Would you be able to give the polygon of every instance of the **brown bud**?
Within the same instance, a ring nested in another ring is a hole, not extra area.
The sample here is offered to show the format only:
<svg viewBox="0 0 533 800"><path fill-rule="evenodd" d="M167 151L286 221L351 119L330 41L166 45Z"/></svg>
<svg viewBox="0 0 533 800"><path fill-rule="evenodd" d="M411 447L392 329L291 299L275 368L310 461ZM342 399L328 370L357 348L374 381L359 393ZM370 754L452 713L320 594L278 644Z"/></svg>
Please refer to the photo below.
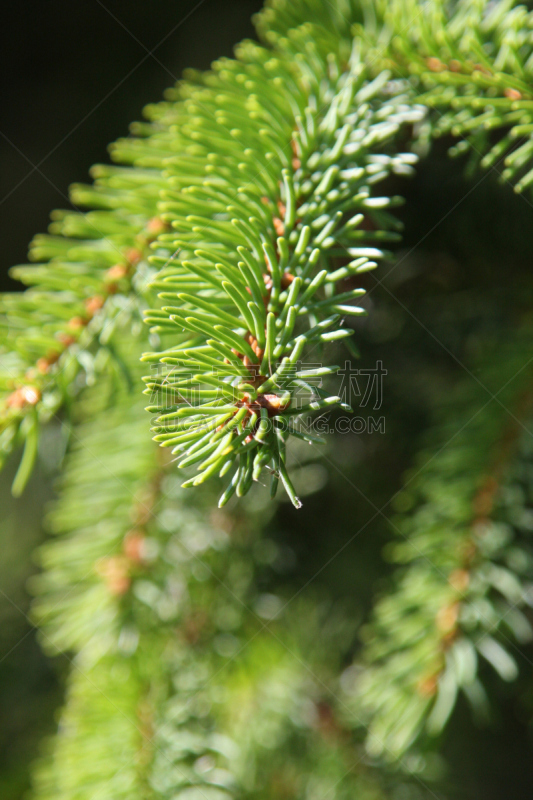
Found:
<svg viewBox="0 0 533 800"><path fill-rule="evenodd" d="M252 336L249 342L252 349L258 360L262 360L264 353L262 349L259 345L255 337Z"/></svg>
<svg viewBox="0 0 533 800"><path fill-rule="evenodd" d="M446 69L446 67L440 59L433 57L428 57L426 61L427 66L431 71L438 72L442 71Z"/></svg>
<svg viewBox="0 0 533 800"><path fill-rule="evenodd" d="M105 275L105 281L115 282L127 276L129 271L129 267L124 264L116 264L108 269Z"/></svg>
<svg viewBox="0 0 533 800"><path fill-rule="evenodd" d="M436 615L436 623L437 627L442 633L449 634L455 629L458 617L459 609L459 602L455 602L450 605L442 607Z"/></svg>
<svg viewBox="0 0 533 800"><path fill-rule="evenodd" d="M288 401L283 403L281 399L278 395L274 394L265 394L261 396L264 398L264 402L269 412L271 411L276 412L285 410L289 405L291 401Z"/></svg>
<svg viewBox="0 0 533 800"><path fill-rule="evenodd" d="M125 535L123 542L123 549L124 553L129 560L137 564L142 564L145 559L145 536L143 532L139 530L131 530Z"/></svg>
<svg viewBox="0 0 533 800"><path fill-rule="evenodd" d="M85 300L85 307L90 317L92 317L100 310L101 310L105 302L104 298L100 295L95 295Z"/></svg>
<svg viewBox="0 0 533 800"><path fill-rule="evenodd" d="M419 681L417 685L417 689L420 695L424 697L429 698L434 696L437 690L438 682L438 675L432 675Z"/></svg>
<svg viewBox="0 0 533 800"><path fill-rule="evenodd" d="M511 88L506 88L504 91L504 96L510 99L514 100L518 100L522 99L522 95L521 92L515 89Z"/></svg>
<svg viewBox="0 0 533 800"><path fill-rule="evenodd" d="M95 566L96 572L104 579L111 594L115 596L122 596L127 592L131 584L131 580L128 574L128 561L122 556L112 556L107 558L98 560Z"/></svg>
<svg viewBox="0 0 533 800"><path fill-rule="evenodd" d="M281 285L282 289L284 289L288 288L293 281L295 276L289 272L285 272L282 277L281 280Z"/></svg>
<svg viewBox="0 0 533 800"><path fill-rule="evenodd" d="M469 584L470 576L468 571L464 569L457 569L452 571L448 577L448 581L454 590L461 594L467 589Z"/></svg>
<svg viewBox="0 0 533 800"><path fill-rule="evenodd" d="M37 404L41 398L41 394L38 388L31 386L22 386L15 390L6 400L6 407L20 410L25 406L33 406Z"/></svg>
<svg viewBox="0 0 533 800"><path fill-rule="evenodd" d="M135 265L142 260L144 255L143 251L137 248L130 248L125 251L125 256L130 265Z"/></svg>
<svg viewBox="0 0 533 800"><path fill-rule="evenodd" d="M148 222L146 228L147 232L150 236L155 238L162 233L168 229L168 224L158 217L152 217Z"/></svg>
<svg viewBox="0 0 533 800"><path fill-rule="evenodd" d="M77 316L68 321L68 327L74 330L78 330L82 328L87 324L87 320L79 316Z"/></svg>
<svg viewBox="0 0 533 800"><path fill-rule="evenodd" d="M73 344L77 342L76 338L68 334L64 333L59 333L57 338L65 349L69 347Z"/></svg>
<svg viewBox="0 0 533 800"><path fill-rule="evenodd" d="M49 371L50 365L49 361L44 357L42 357L37 360L36 365L38 372L44 375Z"/></svg>
<svg viewBox="0 0 533 800"><path fill-rule="evenodd" d="M260 412L262 408L266 408L269 418L283 412L290 406L290 399L284 403L279 396L275 394L259 394L253 402L249 394L245 393L243 400L241 405L249 407L250 412ZM263 376L259 376L255 384L260 385L265 381Z"/></svg>
<svg viewBox="0 0 533 800"><path fill-rule="evenodd" d="M274 230L275 228L276 234L280 237L284 235L285 229L283 221L278 217L274 217L273 220Z"/></svg>
<svg viewBox="0 0 533 800"><path fill-rule="evenodd" d="M61 351L49 351L46 357L49 364L52 365L58 361L61 355Z"/></svg>

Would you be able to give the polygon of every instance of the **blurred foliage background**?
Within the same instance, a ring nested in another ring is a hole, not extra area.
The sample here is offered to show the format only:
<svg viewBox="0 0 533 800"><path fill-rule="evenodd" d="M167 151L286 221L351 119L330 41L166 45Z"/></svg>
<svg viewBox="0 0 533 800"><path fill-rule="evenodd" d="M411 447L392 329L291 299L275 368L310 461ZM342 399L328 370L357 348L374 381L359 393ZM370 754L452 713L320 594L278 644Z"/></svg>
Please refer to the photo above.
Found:
<svg viewBox="0 0 533 800"><path fill-rule="evenodd" d="M284 501L268 524L266 535L278 555L265 576L264 591L290 597L303 587L324 606L326 616L334 611L349 622L344 632L346 666L358 650L358 630L370 610L376 587L385 586L390 569L381 554L392 533L383 514L377 512L398 489L434 410L465 374L460 363L472 364L477 341L531 306L531 237L533 208L526 198L516 196L490 172L471 181L464 177L464 164L446 157L447 142L439 142L414 179L389 188L409 199L400 213L407 227L398 263L365 280L372 314L359 324L362 356L356 367L371 367L380 358L388 372L384 386L385 433L331 435L325 458L304 475L307 488L315 488L298 513ZM0 278L3 289L16 287L6 274L9 266L25 261L27 244L34 232L46 229L50 209L64 206L68 183L85 180L89 165L106 159L106 144L123 134L146 102L154 100L188 66L205 69L214 57L231 54L233 44L254 33L249 18L261 5L253 0L186 2L172 0L68 3L64 0L22 1L12 7L1 28L2 92L0 138ZM53 496L54 475L43 461L23 497L15 501L8 492L14 469L0 475L2 557L0 561L0 694L3 712L0 721L0 796L6 800L20 799L28 788L28 766L38 753L40 738L54 727L53 709L59 707L67 664L43 657L28 617L30 598L25 584L35 569L30 554L45 535L41 522L44 509ZM497 714L488 727L477 727L460 701L440 748L447 766L439 767L434 796L470 799L530 798L533 781L531 750L531 649L523 649L523 674L513 691L495 679L491 688ZM51 430L49 449L61 446Z"/></svg>
<svg viewBox="0 0 533 800"><path fill-rule="evenodd" d="M254 34L250 16L262 6L258 0L204 0L157 0L153 2L82 2L74 4L65 0L24 0L7 8L0 30L1 113L0 140L0 287L2 291L20 288L8 275L9 267L26 261L28 244L35 232L47 229L51 209L68 206L66 195L71 182L86 180L90 165L107 159L107 144L125 133L131 120L139 118L143 105L158 97L189 66L206 70L213 59L223 54L230 56L235 42ZM21 797L29 785L28 763L36 756L39 739L54 728L53 710L60 705L66 664L51 664L42 654L28 616L30 599L26 587L27 578L35 571L31 554L43 538L42 517L46 503L53 497L53 478L41 464L23 497L15 501L9 494L15 466L0 475L0 533L2 552L0 567L0 692L2 712L0 726L0 797L11 800Z"/></svg>

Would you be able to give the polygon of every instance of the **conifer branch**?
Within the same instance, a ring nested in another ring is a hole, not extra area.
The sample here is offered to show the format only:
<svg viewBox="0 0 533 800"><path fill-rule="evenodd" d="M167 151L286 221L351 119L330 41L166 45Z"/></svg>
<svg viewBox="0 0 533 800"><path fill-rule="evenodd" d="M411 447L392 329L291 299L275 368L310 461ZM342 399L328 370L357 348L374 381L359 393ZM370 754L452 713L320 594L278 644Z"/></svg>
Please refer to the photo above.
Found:
<svg viewBox="0 0 533 800"><path fill-rule="evenodd" d="M202 688L212 651L200 656L194 644L213 624L206 613L211 604L210 593L221 587L198 582L194 576L200 567L208 572L208 556L220 549L225 559L226 534L201 524L198 513L180 506L169 484L162 492L162 467L157 449L146 434L146 421L139 402L131 404L131 394L123 383L121 392L113 391L113 408L106 407L110 396L94 389L84 396L77 412L93 418L74 429L74 446L65 471L60 501L50 514L49 523L55 538L43 546L39 556L44 569L31 586L38 595L33 614L40 624L43 647L52 654L65 653L73 659L67 699L58 734L50 744L48 757L35 769L35 798L93 798L95 791L112 791L114 797L158 796L160 784L172 774L189 788L196 787L208 798L210 783L190 767L191 755L207 757L218 749L204 718L194 711L192 684L186 689L186 674ZM171 759L163 750L155 725L172 698L190 712L181 733L191 743ZM138 350L123 342L121 355L133 373L138 372ZM203 546L196 536L201 527Z"/></svg>
<svg viewBox="0 0 533 800"><path fill-rule="evenodd" d="M11 275L31 287L23 293L3 294L0 301L0 466L16 444L25 443L25 451L13 487L15 495L21 493L31 472L36 453L40 426L55 416L62 408L70 406L83 383L93 383L102 371L121 368L114 357L113 340L116 329L133 324L139 317L146 295L146 255L149 244L166 226L156 215L156 199L161 180L153 171L137 171L99 166L92 171L96 179L94 186L74 186L71 190L71 202L96 209L85 214L62 211L53 212L49 235L36 236L30 248L30 258L40 264L13 268Z"/></svg>
<svg viewBox="0 0 533 800"><path fill-rule="evenodd" d="M157 156L169 148L165 166L168 184L159 207L164 220L177 232L159 236L151 263L163 267L153 285L166 305L147 314L154 331L164 333L177 342L163 351L146 355L144 360L162 364L159 376L146 378L147 393L156 396L148 411L158 414L154 427L155 439L178 455L180 468L199 463L199 473L183 485L199 485L212 476L234 470L219 505L224 505L234 493L242 497L265 468L271 473L273 494L280 479L295 506L300 506L285 466L285 448L291 432L289 421L303 413L341 404L340 398L311 391L304 359L320 345L354 333L339 320L363 311L351 303L365 292L358 288L342 291L342 280L377 266L373 258L384 256L380 243L397 241L399 225L388 211L400 200L374 194L374 187L390 173L409 174L416 159L411 153L388 153L400 128L421 118L420 108L405 106L402 96L389 97L386 72L369 84L356 47L345 64L339 53L322 51L320 37L309 24L276 41L274 54L248 42L238 50L239 60L215 63L214 72L180 88L177 101L150 112L158 123L145 140L118 144L122 158L142 152L148 164L152 148ZM329 375L337 368L324 365L318 374ZM189 155L172 156L171 147ZM210 147L216 137L217 152Z"/></svg>
<svg viewBox="0 0 533 800"><path fill-rule="evenodd" d="M346 404L314 383L336 372L327 355L328 342L351 339L350 318L361 314L359 278L399 241L401 226L393 211L402 200L379 187L387 177L412 175L416 148L427 132L459 138L455 153L470 147L485 167L506 160L502 177L523 190L532 183L531 13L508 2L382 2L273 0L256 20L263 45L247 42L205 74L191 73L111 148L117 166L95 168L93 185L73 188L72 200L90 212L55 212L49 236L35 238L31 258L41 263L13 271L30 289L0 299L0 463L22 441L26 443L13 491L22 493L37 453L40 426L64 409L77 422L57 505L48 520L55 537L40 550L42 573L32 584L38 595L34 612L46 650L74 658L65 709L53 750L36 772L36 800L91 800L97 790L116 797L226 799L279 793L278 774L294 796L305 796L322 780L344 797L386 797L381 777L360 769L347 781L347 751L357 750L355 728L363 714L371 756L400 757L424 734L443 731L461 689L479 715L485 707L483 660L508 681L519 671L512 650L533 636L525 609L532 604L533 559L529 545L532 449L524 432L530 412L529 330L502 346L480 373L494 400L478 387L458 391L432 435L433 454L397 499L395 525L403 540L388 548L393 562L402 565L366 630L362 672L351 698L357 723L346 724L320 681L294 656L300 641L287 624L273 646L252 608L259 589L254 557L226 534L227 511L206 521L177 488L178 473L152 444L140 402L140 357L155 370L144 379L155 442L170 449L179 467L197 470L183 487L230 475L220 507L269 475L273 497L280 482L295 507L301 505L287 468L287 447L292 435L311 443L315 437L294 427L295 419ZM251 672L224 671L236 642L246 648ZM330 676L340 669L342 645L334 640L331 659L317 662ZM231 601L218 575L244 575ZM264 731L271 733L272 749L264 756ZM288 747L293 747L290 772L284 763Z"/></svg>
<svg viewBox="0 0 533 800"><path fill-rule="evenodd" d="M472 164L496 169L502 180L512 182L516 192L522 192L533 183L533 97L532 93L533 55L531 40L533 13L524 6L509 2L490 3L485 0L461 0L448 4L438 0L427 2L410 0L388 3L377 1L376 6L380 20L375 32L358 27L356 31L368 41L374 38L369 50L379 69L387 67L396 75L408 78L413 88L413 98L430 109L429 123L433 137L451 135L458 140L450 150L452 156L470 152Z"/></svg>
<svg viewBox="0 0 533 800"><path fill-rule="evenodd" d="M304 613L308 621L304 636L325 642L326 634L313 626L311 609L295 608L295 616L274 639L268 630L262 631L252 610L257 591L249 549L235 546L221 528L208 526L195 508L188 508L175 476L162 478L159 452L145 434L146 420L125 386L113 393L114 409L108 408L109 395L92 389L83 393L76 411L84 421L75 427L59 500L48 519L54 538L39 550L43 571L31 584L38 597L33 612L40 625L43 647L52 654L65 653L73 659L59 730L34 770L34 797L39 800L93 799L95 792L112 792L114 797L170 798L193 792L203 800L248 796L283 781L298 791L318 780L335 790L371 798L384 796L380 775L362 772L348 731L341 730L322 698L324 686L314 681L312 672L293 653L301 644L289 633ZM136 352L129 341L118 350L134 376ZM218 523L230 527L233 519L224 513ZM223 584L229 574L231 591ZM287 749L294 753L288 766ZM239 659L230 657L236 646Z"/></svg>
<svg viewBox="0 0 533 800"><path fill-rule="evenodd" d="M467 379L447 405L447 412L435 427L418 464L416 475L396 498L393 526L400 539L389 546L388 553L393 563L400 564L392 591L376 604L372 621L364 632L363 670L353 700L368 725L368 749L387 758L401 756L424 731L434 735L442 731L455 705L458 692L462 691L480 720L487 716L487 697L483 686L480 660L488 661L504 681L512 681L518 676L517 649L533 637L533 630L525 612L531 604L532 551L528 533L531 464L531 434L528 426L533 400L529 352L530 328L490 350L489 360L478 372L480 383Z"/></svg>

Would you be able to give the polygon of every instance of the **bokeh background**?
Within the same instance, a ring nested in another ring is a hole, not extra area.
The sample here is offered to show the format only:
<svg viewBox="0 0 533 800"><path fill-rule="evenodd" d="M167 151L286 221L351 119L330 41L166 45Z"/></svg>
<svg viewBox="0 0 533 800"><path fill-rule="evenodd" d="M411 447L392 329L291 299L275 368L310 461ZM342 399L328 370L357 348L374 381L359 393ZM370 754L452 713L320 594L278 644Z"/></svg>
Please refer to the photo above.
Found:
<svg viewBox="0 0 533 800"><path fill-rule="evenodd" d="M51 209L68 207L68 185L88 179L89 166L107 158L107 143L127 133L129 122L140 118L143 105L157 100L186 67L207 68L215 57L232 54L233 44L254 34L250 18L262 5L258 0L129 0L125 3L114 0L20 0L3 8L0 36L0 289L9 291L20 288L8 276L9 267L26 261L28 243L36 232L45 231ZM0 721L0 797L4 800L17 800L28 788L28 766L38 751L39 740L55 726L54 709L61 703L61 680L67 664L51 664L41 653L28 617L30 599L25 584L34 570L31 554L44 536L41 520L46 503L53 497L53 478L42 461L23 498L14 502L9 489L14 469L0 477Z"/></svg>
<svg viewBox="0 0 533 800"><path fill-rule="evenodd" d="M400 485L402 475L417 448L432 409L461 374L455 356L469 364L472 333L488 330L530 300L532 205L489 174L472 180L465 177L465 164L448 161L446 142L440 142L412 182L390 187L409 198L402 215L407 227L399 264L380 287L369 275L371 314L359 331L363 355L359 366L371 366L381 358L388 371L384 392L385 435L332 437L318 492L309 496L298 515L283 504L267 532L286 552L284 567L271 580L297 590L340 549L348 531L365 524ZM106 144L127 132L129 122L140 117L143 104L159 100L163 91L186 67L207 68L215 56L231 55L233 44L254 33L249 17L261 7L257 0L130 0L126 4L110 0L18 0L0 25L1 94L0 155L0 288L17 290L7 273L9 266L26 261L27 244L34 233L45 230L50 209L67 206L68 184L86 180L90 165L106 159ZM46 442L39 467L23 497L16 502L9 495L10 471L0 477L0 798L19 800L28 789L28 766L37 754L41 737L54 728L67 662L51 662L42 655L28 615L30 599L26 584L33 571L32 552L45 535L41 521L46 504L53 498L53 473L47 465ZM490 728L477 729L461 703L441 747L450 764L443 784L452 798L530 798L533 775L531 752L529 678L513 693L494 683L498 712ZM347 642L347 660L357 647L357 625L371 606L373 589L388 576L380 552L392 535L384 519L377 517L346 553L321 572L312 589L345 609L353 622L353 643Z"/></svg>

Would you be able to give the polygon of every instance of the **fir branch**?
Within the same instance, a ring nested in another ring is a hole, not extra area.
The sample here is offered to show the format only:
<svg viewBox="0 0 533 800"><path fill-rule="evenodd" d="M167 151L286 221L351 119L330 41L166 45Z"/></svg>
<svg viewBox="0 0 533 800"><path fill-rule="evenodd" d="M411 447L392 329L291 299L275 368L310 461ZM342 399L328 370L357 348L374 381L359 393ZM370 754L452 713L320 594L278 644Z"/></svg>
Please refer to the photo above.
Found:
<svg viewBox="0 0 533 800"><path fill-rule="evenodd" d="M336 52L323 53L314 28L309 24L276 41L274 54L248 42L238 50L239 60L215 63L213 73L181 87L176 105L167 104L150 111L156 123L148 138L118 144L120 158L140 158L150 163L167 149L166 170L169 188L163 192L160 213L176 232L159 236L151 263L163 266L154 284L166 305L147 314L154 331L168 335L177 343L160 353L149 353L144 360L162 364L159 376L146 378L147 392L154 397L149 410L158 414L154 427L155 439L178 455L180 468L200 462L197 475L183 485L198 485L217 473L234 472L219 504L224 505L234 493L242 497L265 468L273 474L273 494L280 479L296 507L300 504L284 464L291 417L340 403L339 397L313 396L301 401L306 355L318 346L354 333L339 318L362 313L351 301L363 294L361 288L339 293L339 282L376 266L372 258L383 257L382 242L397 241L399 224L388 211L400 199L376 196L373 187L391 172L407 173L416 159L411 154L393 153L393 139L402 126L420 118L420 109L407 107L400 96L389 97L386 72L369 84L356 49L345 64ZM324 365L321 375L331 374L337 368ZM187 157L171 155L171 148L187 153Z"/></svg>
<svg viewBox="0 0 533 800"><path fill-rule="evenodd" d="M185 688L173 682L177 674L202 679L213 643L208 638L207 657L195 652L193 626L199 626L211 604L211 592L221 589L217 581L209 589L203 581L197 597L195 570L207 569L209 554L223 548L227 536L220 530L206 528L198 512L181 508L168 484L162 492L162 472L158 452L148 436L142 406L133 403L126 389L113 395L114 407L102 415L107 399L100 389L83 398L77 413L90 409L93 418L74 429L74 448L67 465L60 500L48 518L55 537L39 551L44 572L34 580L32 588L39 594L33 614L40 623L43 646L51 653L63 652L73 658L67 701L53 745L35 773L36 798L92 798L95 792L113 790L113 797L159 796L150 783L160 784L159 761L165 774L181 775L189 788L206 784L202 777L191 773L187 748L171 761L159 751L161 746L153 728L160 713L173 696L176 704L189 702ZM196 742L196 759L200 740L207 754L213 750L209 725L192 707L184 734ZM134 373L138 350L124 356Z"/></svg>
<svg viewBox="0 0 533 800"><path fill-rule="evenodd" d="M12 275L31 288L23 293L3 294L0 303L0 465L16 445L25 442L25 451L14 485L14 492L20 495L30 474L36 454L40 426L50 420L63 407L71 405L78 389L85 382L92 383L103 370L116 368L113 346L114 330L136 322L146 296L146 255L149 244L166 226L156 214L156 202L162 179L154 171L99 167L93 170L96 181L93 187L75 186L71 188L71 202L97 209L86 214L62 211L54 212L49 235L35 237L30 250L31 260L48 263L13 268Z"/></svg>
<svg viewBox="0 0 533 800"><path fill-rule="evenodd" d="M120 390L107 379L107 385L99 385L82 397L76 414L88 417L74 428L72 450L59 488L61 500L48 514L47 523L53 538L39 549L39 562L43 572L34 578L31 589L39 596L33 607L34 618L44 631L43 645L50 652L83 653L87 648L91 654L82 657L91 663L114 647L120 634L121 617L120 598L131 589L131 575L142 570L146 526L151 520L152 506L158 499L157 486L162 474L156 451L146 434L146 427L139 418L140 405L131 402L131 393L123 383ZM135 361L129 355L129 366L135 372ZM109 407L110 390L113 390L113 407Z"/></svg>
<svg viewBox="0 0 533 800"><path fill-rule="evenodd" d="M248 550L232 544L222 529L208 526L197 509L187 507L174 475L162 479L157 450L145 433L146 422L140 408L123 387L122 394L113 393L114 409L105 408L109 397L94 389L82 396L77 413L91 417L73 430L73 444L62 482L61 499L48 517L54 538L39 550L43 572L31 585L39 596L33 611L41 626L43 646L50 652L74 656L65 705L56 737L50 741L34 773L35 800L73 797L90 800L97 792L112 791L114 797L174 797L193 792L202 799L255 795L268 783L274 790L280 778L299 788L318 780L348 792L355 786L363 798L381 796L379 776L362 774L344 734L330 738L329 726L308 711L312 696L318 706L323 687L313 685L309 670L292 654L299 644L277 642L249 609L258 599L253 565ZM122 354L134 373L135 351ZM218 524L233 525L231 516L219 515ZM298 609L296 617L304 613L311 623L311 611ZM308 624L305 635L319 641ZM291 766L287 771L287 748L291 746ZM244 653L234 663L230 653Z"/></svg>
<svg viewBox="0 0 533 800"><path fill-rule="evenodd" d="M533 53L531 45L533 14L525 6L503 0L496 2L461 0L448 4L438 0L423 2L413 0L385 3L378 0L376 7L380 21L370 49L380 70L386 65L395 74L409 79L413 87L413 98L433 111L429 118L432 136L451 135L457 139L450 152L455 156L469 151L474 164L496 169L503 180L513 182L515 191L521 192L533 183L532 159L533 155L533 98L531 88L533 72ZM373 33L358 27L358 31L368 41L372 39Z"/></svg>
<svg viewBox="0 0 533 800"><path fill-rule="evenodd" d="M479 655L489 662L504 680L511 681L519 674L513 651L533 636L533 630L523 611L531 605L532 553L528 535L530 484L531 434L527 426L532 404L531 369L527 369L530 331L526 330L490 351L490 361L478 371L479 383L468 379L450 400L442 422L436 426L410 480L394 502L399 513L392 525L402 539L387 548L392 562L406 565L398 570L393 590L376 604L372 621L364 632L363 673L359 676L353 701L368 724L368 750L388 758L401 756L422 733L440 734L454 708L458 692L462 690L479 718L486 716L486 695L481 681Z"/></svg>
<svg viewBox="0 0 533 800"><path fill-rule="evenodd" d="M140 713L146 700L142 685L128 663L117 659L114 654L105 657L92 665L76 665L69 679L65 707L62 712L59 730L55 737L47 742L42 756L33 769L33 796L39 800L91 800L99 795L109 795L118 800L153 796L146 789L146 742Z"/></svg>

